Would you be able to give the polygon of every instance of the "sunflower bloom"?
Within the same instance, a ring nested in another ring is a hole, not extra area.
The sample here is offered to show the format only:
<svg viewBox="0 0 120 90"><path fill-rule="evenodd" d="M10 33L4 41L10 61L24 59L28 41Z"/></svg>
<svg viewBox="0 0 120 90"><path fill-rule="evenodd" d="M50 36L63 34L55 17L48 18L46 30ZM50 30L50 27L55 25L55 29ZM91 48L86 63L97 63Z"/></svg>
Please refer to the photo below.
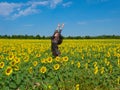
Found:
<svg viewBox="0 0 120 90"><path fill-rule="evenodd" d="M20 63L20 58L16 58L13 60L17 63Z"/></svg>
<svg viewBox="0 0 120 90"><path fill-rule="evenodd" d="M52 63L52 57L48 57L47 60L48 63Z"/></svg>
<svg viewBox="0 0 120 90"><path fill-rule="evenodd" d="M36 54L36 58L37 56L38 58L41 57L41 54Z"/></svg>
<svg viewBox="0 0 120 90"><path fill-rule="evenodd" d="M74 60L72 60L71 62L72 66L74 64Z"/></svg>
<svg viewBox="0 0 120 90"><path fill-rule="evenodd" d="M42 63L46 63L46 59L42 59L41 62Z"/></svg>
<svg viewBox="0 0 120 90"><path fill-rule="evenodd" d="M4 66L4 62L0 62L0 68L3 68Z"/></svg>
<svg viewBox="0 0 120 90"><path fill-rule="evenodd" d="M86 63L85 66L86 69L88 69L88 63Z"/></svg>
<svg viewBox="0 0 120 90"><path fill-rule="evenodd" d="M109 57L110 57L110 52L107 52L106 56Z"/></svg>
<svg viewBox="0 0 120 90"><path fill-rule="evenodd" d="M27 57L24 57L24 62L28 62L29 60L29 56L25 56Z"/></svg>
<svg viewBox="0 0 120 90"><path fill-rule="evenodd" d="M98 69L97 65L94 69L94 74L96 75L98 73Z"/></svg>
<svg viewBox="0 0 120 90"><path fill-rule="evenodd" d="M120 54L118 53L117 52L117 57L120 58Z"/></svg>
<svg viewBox="0 0 120 90"><path fill-rule="evenodd" d="M1 54L0 59L4 59L4 56L2 55ZM1 49L1 51L2 51L2 50Z"/></svg>
<svg viewBox="0 0 120 90"><path fill-rule="evenodd" d="M15 72L16 71L20 70L19 69L19 68L16 64L14 67Z"/></svg>
<svg viewBox="0 0 120 90"><path fill-rule="evenodd" d="M60 61L60 57L57 56L55 59L58 63Z"/></svg>
<svg viewBox="0 0 120 90"><path fill-rule="evenodd" d="M77 66L79 69L81 65L80 62L77 62Z"/></svg>
<svg viewBox="0 0 120 90"><path fill-rule="evenodd" d="M84 56L82 56L81 58L83 61L84 57Z"/></svg>
<svg viewBox="0 0 120 90"><path fill-rule="evenodd" d="M76 90L79 90L79 84L76 84Z"/></svg>
<svg viewBox="0 0 120 90"><path fill-rule="evenodd" d="M8 66L6 70L5 69L5 73L8 77L12 72L13 71L12 67Z"/></svg>
<svg viewBox="0 0 120 90"><path fill-rule="evenodd" d="M97 62L95 62L93 64L95 68L97 66Z"/></svg>
<svg viewBox="0 0 120 90"><path fill-rule="evenodd" d="M35 60L33 63L33 66L37 66L38 64L37 60L36 62Z"/></svg>
<svg viewBox="0 0 120 90"><path fill-rule="evenodd" d="M12 60L14 57L15 56L11 54L10 56L9 54L9 60Z"/></svg>
<svg viewBox="0 0 120 90"><path fill-rule="evenodd" d="M104 59L105 64L107 64L107 58Z"/></svg>
<svg viewBox="0 0 120 90"><path fill-rule="evenodd" d="M63 56L63 61L67 62L68 61L68 57L66 55L64 58Z"/></svg>
<svg viewBox="0 0 120 90"><path fill-rule="evenodd" d="M101 74L105 73L104 72L104 67L102 67L101 70Z"/></svg>
<svg viewBox="0 0 120 90"><path fill-rule="evenodd" d="M11 61L10 64L11 66L15 66L16 64L16 62L15 61Z"/></svg>
<svg viewBox="0 0 120 90"><path fill-rule="evenodd" d="M42 66L39 71L42 73L45 73L47 69L45 66Z"/></svg>
<svg viewBox="0 0 120 90"><path fill-rule="evenodd" d="M108 67L110 64L109 60L106 64L107 64Z"/></svg>
<svg viewBox="0 0 120 90"><path fill-rule="evenodd" d="M50 85L48 85L48 88L51 89L53 87Z"/></svg>
<svg viewBox="0 0 120 90"><path fill-rule="evenodd" d="M59 64L55 64L54 66L54 70L57 70L61 67L60 66Z"/></svg>
<svg viewBox="0 0 120 90"><path fill-rule="evenodd" d="M32 73L33 72L33 68L31 66L29 69L29 73Z"/></svg>

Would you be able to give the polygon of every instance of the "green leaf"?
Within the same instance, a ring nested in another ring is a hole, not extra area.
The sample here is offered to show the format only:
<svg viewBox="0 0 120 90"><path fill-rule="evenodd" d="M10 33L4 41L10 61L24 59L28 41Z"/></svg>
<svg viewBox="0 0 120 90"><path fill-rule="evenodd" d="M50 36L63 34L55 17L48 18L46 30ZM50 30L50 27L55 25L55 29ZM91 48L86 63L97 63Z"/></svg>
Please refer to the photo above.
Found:
<svg viewBox="0 0 120 90"><path fill-rule="evenodd" d="M25 86L23 85L22 84L19 88L21 89L19 90L25 90Z"/></svg>
<svg viewBox="0 0 120 90"><path fill-rule="evenodd" d="M47 90L47 85L43 83L42 82L43 90Z"/></svg>
<svg viewBox="0 0 120 90"><path fill-rule="evenodd" d="M9 87L7 86L3 86L5 87L1 88L1 90L9 90Z"/></svg>
<svg viewBox="0 0 120 90"><path fill-rule="evenodd" d="M10 88L16 88L17 87L15 83L13 82L12 82L9 84Z"/></svg>
<svg viewBox="0 0 120 90"><path fill-rule="evenodd" d="M21 82L21 78L18 77L16 81L16 84L20 84Z"/></svg>

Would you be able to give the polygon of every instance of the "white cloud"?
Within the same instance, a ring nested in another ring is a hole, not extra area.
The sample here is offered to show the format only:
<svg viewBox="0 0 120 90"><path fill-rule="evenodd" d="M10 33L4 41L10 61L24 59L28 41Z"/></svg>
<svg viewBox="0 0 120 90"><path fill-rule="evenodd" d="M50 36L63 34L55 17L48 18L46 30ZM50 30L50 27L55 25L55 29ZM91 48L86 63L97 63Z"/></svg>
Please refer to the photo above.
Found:
<svg viewBox="0 0 120 90"><path fill-rule="evenodd" d="M25 16L31 14L39 12L38 11L38 10L34 8L29 7L23 10L18 11L20 12L14 14L13 17L14 18L20 17L21 16Z"/></svg>
<svg viewBox="0 0 120 90"><path fill-rule="evenodd" d="M63 5L64 7L68 7L72 4L71 0L70 2L64 3Z"/></svg>
<svg viewBox="0 0 120 90"><path fill-rule="evenodd" d="M23 5L22 4L10 3L5 2L1 2L0 5L0 15L4 16L8 16L9 15L13 12L15 12L13 11L17 8L19 8Z"/></svg>
<svg viewBox="0 0 120 90"><path fill-rule="evenodd" d="M28 5L31 5L31 7L44 6L48 5L48 1L40 1L32 2L34 1L30 1L29 0Z"/></svg>
<svg viewBox="0 0 120 90"><path fill-rule="evenodd" d="M50 6L51 8L55 8L57 4L61 3L63 0L49 0Z"/></svg>
<svg viewBox="0 0 120 90"><path fill-rule="evenodd" d="M0 16L3 16L11 18L12 17L13 18L17 18L21 16L26 16L32 14L37 13L41 11L38 7L43 6L47 7L46 6L51 8L55 8L58 4L62 3L63 0L42 0L44 1L40 0L31 0L33 1L29 1L25 3L12 3L4 2L0 2Z"/></svg>

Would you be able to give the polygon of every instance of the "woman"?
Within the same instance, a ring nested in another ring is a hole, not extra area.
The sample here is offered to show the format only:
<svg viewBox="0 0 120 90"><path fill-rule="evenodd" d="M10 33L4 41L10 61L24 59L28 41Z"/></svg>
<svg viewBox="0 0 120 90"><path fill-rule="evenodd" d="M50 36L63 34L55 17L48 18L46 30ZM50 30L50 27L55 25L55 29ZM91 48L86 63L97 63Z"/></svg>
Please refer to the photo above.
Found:
<svg viewBox="0 0 120 90"><path fill-rule="evenodd" d="M58 44L59 46L61 44L63 39L61 33L62 29L64 26L64 25L63 23L61 28L59 24L58 25L58 26L51 39L51 48L52 54L54 57L59 56L60 56L61 53L60 52L58 48Z"/></svg>

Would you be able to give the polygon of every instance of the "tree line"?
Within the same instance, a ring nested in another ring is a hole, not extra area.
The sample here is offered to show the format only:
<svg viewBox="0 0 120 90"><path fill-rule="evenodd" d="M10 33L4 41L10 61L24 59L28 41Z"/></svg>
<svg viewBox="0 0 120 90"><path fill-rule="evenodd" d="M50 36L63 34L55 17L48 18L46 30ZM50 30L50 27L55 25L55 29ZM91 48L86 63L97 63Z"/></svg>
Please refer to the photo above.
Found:
<svg viewBox="0 0 120 90"><path fill-rule="evenodd" d="M33 35L0 35L0 39L51 39L51 36L47 36ZM101 35L99 36L63 36L64 39L120 39L120 35Z"/></svg>

